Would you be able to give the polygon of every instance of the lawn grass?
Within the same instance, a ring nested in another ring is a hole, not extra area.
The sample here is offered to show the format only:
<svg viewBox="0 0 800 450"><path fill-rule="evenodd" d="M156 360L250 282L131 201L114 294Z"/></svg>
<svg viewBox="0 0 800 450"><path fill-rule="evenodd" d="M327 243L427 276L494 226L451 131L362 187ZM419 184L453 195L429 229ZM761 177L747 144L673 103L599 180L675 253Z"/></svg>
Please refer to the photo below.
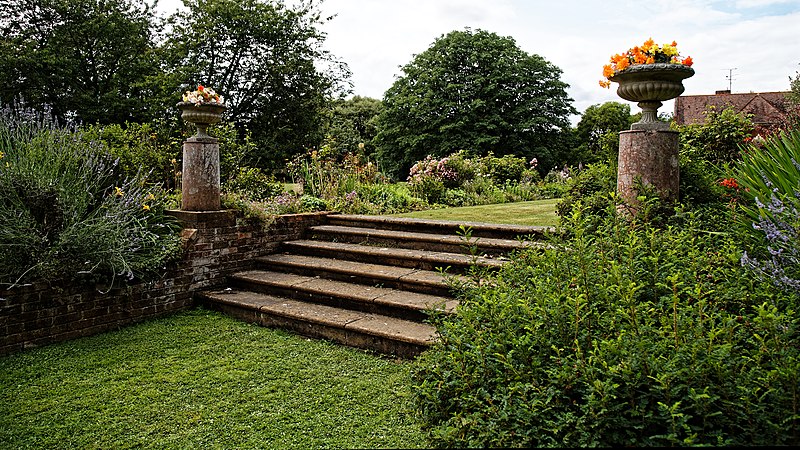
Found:
<svg viewBox="0 0 800 450"><path fill-rule="evenodd" d="M556 226L559 219L555 212L555 206L559 198L534 201L451 208L436 209L397 214L393 216L400 217L421 218L443 220L454 220L541 226Z"/></svg>
<svg viewBox="0 0 800 450"><path fill-rule="evenodd" d="M282 448L404 448L424 446L424 439L407 406L410 394L409 363L390 360L366 352L240 322L211 311L198 309L128 327L120 330L0 358L0 448Z"/></svg>

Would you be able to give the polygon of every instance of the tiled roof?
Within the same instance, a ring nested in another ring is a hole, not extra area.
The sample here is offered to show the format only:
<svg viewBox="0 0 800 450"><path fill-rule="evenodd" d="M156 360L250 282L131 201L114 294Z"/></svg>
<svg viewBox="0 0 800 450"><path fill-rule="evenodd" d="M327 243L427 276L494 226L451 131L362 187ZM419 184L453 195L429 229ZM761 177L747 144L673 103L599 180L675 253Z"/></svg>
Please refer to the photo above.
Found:
<svg viewBox="0 0 800 450"><path fill-rule="evenodd" d="M679 124L705 123L705 117L704 112L708 106L713 106L720 110L730 106L737 111L752 115L753 122L758 125L766 125L779 123L786 114L786 92L744 93L730 94L726 90L713 95L701 95L681 96L675 99L674 108L674 119Z"/></svg>

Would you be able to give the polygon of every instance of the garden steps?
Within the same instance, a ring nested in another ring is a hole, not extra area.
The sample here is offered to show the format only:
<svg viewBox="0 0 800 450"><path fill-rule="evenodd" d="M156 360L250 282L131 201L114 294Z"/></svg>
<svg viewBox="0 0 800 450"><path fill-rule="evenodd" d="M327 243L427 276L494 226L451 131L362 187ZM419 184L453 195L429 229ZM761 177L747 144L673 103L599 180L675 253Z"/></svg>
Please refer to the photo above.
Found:
<svg viewBox="0 0 800 450"><path fill-rule="evenodd" d="M317 240L298 240L283 243L283 249L296 254L322 256L332 258L347 258L352 261L365 262L379 261L396 266L427 270L450 269L451 272L463 273L470 267L475 265L489 269L499 269L508 258L502 256L494 258L482 257L475 257L461 253L453 253L391 247L386 247Z"/></svg>
<svg viewBox="0 0 800 450"><path fill-rule="evenodd" d="M219 291L202 293L203 300L213 303L215 308L237 319L270 327L286 329L308 337L327 339L349 346L371 349L378 352L401 356L410 356L418 354L432 344L436 338L436 329L428 324L331 306L247 291Z"/></svg>
<svg viewBox="0 0 800 450"><path fill-rule="evenodd" d="M458 302L451 298L405 290L343 281L315 276L301 275L263 270L252 270L238 273L230 277L229 286L234 289L274 294L299 300L310 300L318 303L371 313L386 314L399 318L410 320L422 321L427 317L426 310L433 309L452 314Z"/></svg>
<svg viewBox="0 0 800 450"><path fill-rule="evenodd" d="M469 283L472 279L465 275L473 263L484 270L496 270L506 262L508 253L530 245L540 245L538 241L545 228L471 223L472 235L482 256L472 256L462 237L457 235L460 222L332 214L327 217L324 225L308 228L305 239L283 242L277 252L253 260L251 269L230 275L224 288L198 293L197 297L202 303L238 318L266 326L283 328L307 336L332 340L339 343L402 357L413 357L428 348L436 339L436 329L426 321L431 311L449 314L457 309L458 301L451 296L451 284Z"/></svg>
<svg viewBox="0 0 800 450"><path fill-rule="evenodd" d="M556 230L552 227L533 226L479 222L409 218L382 216L338 214L332 214L327 217L328 225L351 226L363 228L377 228L385 230L409 231L425 233L442 234L453 236L458 234L462 227L471 228L471 233L473 237L507 239L515 239L519 237L531 237L535 240L541 239L546 232Z"/></svg>
<svg viewBox="0 0 800 450"><path fill-rule="evenodd" d="M449 292L449 287L445 279L440 272L393 266L389 265L357 262L348 260L289 254L274 254L255 259L259 266L274 271L280 271L303 275L317 276L354 283L388 287L433 295L447 296ZM462 277L454 275L457 279Z"/></svg>
<svg viewBox="0 0 800 450"><path fill-rule="evenodd" d="M310 231L314 238L367 245L385 245L403 248L454 253L463 253L468 252L468 246L475 246L477 251L482 254L493 255L502 255L525 247L532 244L521 240L477 237L473 237L469 243L461 236L409 231L389 230L348 226L329 225L311 226Z"/></svg>

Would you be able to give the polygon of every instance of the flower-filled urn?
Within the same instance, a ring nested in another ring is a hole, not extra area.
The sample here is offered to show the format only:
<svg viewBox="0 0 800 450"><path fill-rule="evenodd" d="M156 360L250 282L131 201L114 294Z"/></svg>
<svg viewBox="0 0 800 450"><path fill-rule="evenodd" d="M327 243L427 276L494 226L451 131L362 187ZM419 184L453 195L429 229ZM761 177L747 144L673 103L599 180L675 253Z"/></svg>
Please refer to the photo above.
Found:
<svg viewBox="0 0 800 450"><path fill-rule="evenodd" d="M669 125L658 120L657 112L663 101L674 99L684 92L683 80L694 75L694 71L691 67L693 62L691 57L681 57L677 50L677 45L674 41L670 44L658 45L650 38L640 46L633 47L624 53L612 56L610 64L604 66L603 74L606 79L600 82L601 87L609 87L611 82L618 83L617 94L625 100L637 102L642 111L642 119L631 126L631 130L649 130L668 129Z"/></svg>
<svg viewBox="0 0 800 450"><path fill-rule="evenodd" d="M213 89L199 85L195 91L187 91L183 96L182 101L176 105L182 112L181 117L183 120L196 126L196 134L191 138L196 139L214 139L206 133L208 126L220 121L223 113L227 108L224 103L223 97L216 93Z"/></svg>

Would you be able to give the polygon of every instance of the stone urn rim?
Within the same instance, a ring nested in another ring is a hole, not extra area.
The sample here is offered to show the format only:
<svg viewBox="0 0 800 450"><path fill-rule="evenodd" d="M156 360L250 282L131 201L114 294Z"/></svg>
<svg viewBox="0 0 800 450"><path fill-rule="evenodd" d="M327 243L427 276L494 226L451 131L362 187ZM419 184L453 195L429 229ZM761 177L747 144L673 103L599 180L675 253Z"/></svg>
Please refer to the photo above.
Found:
<svg viewBox="0 0 800 450"><path fill-rule="evenodd" d="M176 107L182 110L188 109L192 107L199 109L210 107L214 109L220 109L220 113L227 110L227 105L213 102L194 103L181 101L176 104Z"/></svg>
<svg viewBox="0 0 800 450"><path fill-rule="evenodd" d="M613 82L625 81L626 78L631 78L626 75L647 74L657 73L662 74L675 74L672 78L677 82L692 76L696 73L693 68L684 64L670 63L653 63L651 64L639 64L629 66L615 73L607 79Z"/></svg>
<svg viewBox="0 0 800 450"><path fill-rule="evenodd" d="M681 95L684 91L683 80L693 76L696 72L690 67L682 64L672 63L654 63L629 66L609 77L609 81L618 83L617 95L627 101L638 102L638 106L642 109L642 117L640 121L631 125L631 130L664 130L669 129L669 125L658 120L658 107L663 106L661 102L673 99Z"/></svg>
<svg viewBox="0 0 800 450"><path fill-rule="evenodd" d="M181 101L175 105L181 112L181 118L188 123L195 125L197 133L189 139L196 140L201 140L216 139L206 133L209 125L220 122L222 115L227 108L226 105L212 102L194 103Z"/></svg>

